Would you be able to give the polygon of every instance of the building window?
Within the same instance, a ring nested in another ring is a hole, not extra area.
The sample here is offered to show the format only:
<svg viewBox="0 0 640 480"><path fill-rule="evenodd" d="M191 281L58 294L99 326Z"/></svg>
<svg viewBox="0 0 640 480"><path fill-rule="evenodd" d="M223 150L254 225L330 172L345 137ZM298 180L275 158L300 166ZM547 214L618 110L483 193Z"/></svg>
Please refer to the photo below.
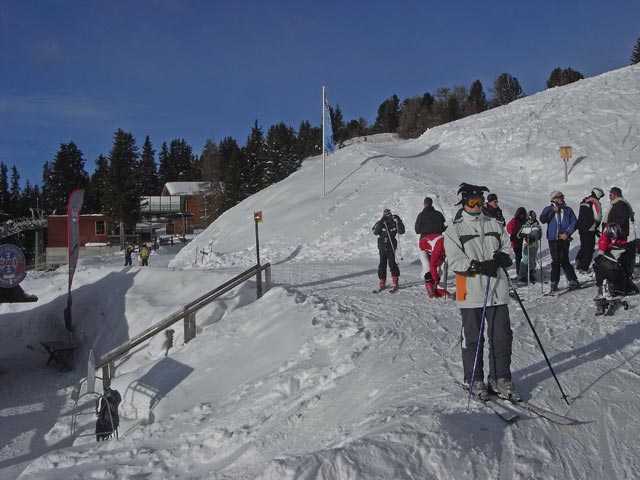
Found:
<svg viewBox="0 0 640 480"><path fill-rule="evenodd" d="M105 221L96 221L95 226L95 231L96 235L104 235L106 234L106 230Z"/></svg>

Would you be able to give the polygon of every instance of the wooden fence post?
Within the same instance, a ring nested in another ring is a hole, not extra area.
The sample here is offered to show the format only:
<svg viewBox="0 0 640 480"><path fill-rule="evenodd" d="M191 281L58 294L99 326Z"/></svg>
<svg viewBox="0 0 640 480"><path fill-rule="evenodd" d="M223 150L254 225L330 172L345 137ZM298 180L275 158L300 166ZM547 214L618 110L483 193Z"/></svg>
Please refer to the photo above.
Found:
<svg viewBox="0 0 640 480"><path fill-rule="evenodd" d="M196 337L196 316L195 312L188 312L184 318L184 340L185 344Z"/></svg>

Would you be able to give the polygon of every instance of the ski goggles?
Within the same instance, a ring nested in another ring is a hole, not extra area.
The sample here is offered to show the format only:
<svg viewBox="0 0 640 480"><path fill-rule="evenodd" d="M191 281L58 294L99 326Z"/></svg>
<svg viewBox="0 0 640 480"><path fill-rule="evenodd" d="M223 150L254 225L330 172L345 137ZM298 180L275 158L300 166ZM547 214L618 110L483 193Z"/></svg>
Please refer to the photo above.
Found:
<svg viewBox="0 0 640 480"><path fill-rule="evenodd" d="M478 206L482 207L484 205L485 201L484 197L482 196L473 196L475 197L470 197L465 200L465 205L472 208Z"/></svg>

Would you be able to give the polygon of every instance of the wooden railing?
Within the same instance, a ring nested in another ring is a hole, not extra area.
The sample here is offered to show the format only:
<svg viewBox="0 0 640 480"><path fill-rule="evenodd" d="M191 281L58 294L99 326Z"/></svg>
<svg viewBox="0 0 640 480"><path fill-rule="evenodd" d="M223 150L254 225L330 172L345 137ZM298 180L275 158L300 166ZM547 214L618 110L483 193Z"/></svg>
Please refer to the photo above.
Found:
<svg viewBox="0 0 640 480"><path fill-rule="evenodd" d="M261 272L265 271L265 291L270 288L271 280L271 264L267 264L254 266L188 304L181 309L135 336L120 346L108 352L96 362L96 369L102 368L102 378L104 387L108 386L115 373L115 361L129 351L180 320L184 320L184 342L187 343L196 337L196 312L232 289L255 276L257 280L257 298L262 296L262 290Z"/></svg>

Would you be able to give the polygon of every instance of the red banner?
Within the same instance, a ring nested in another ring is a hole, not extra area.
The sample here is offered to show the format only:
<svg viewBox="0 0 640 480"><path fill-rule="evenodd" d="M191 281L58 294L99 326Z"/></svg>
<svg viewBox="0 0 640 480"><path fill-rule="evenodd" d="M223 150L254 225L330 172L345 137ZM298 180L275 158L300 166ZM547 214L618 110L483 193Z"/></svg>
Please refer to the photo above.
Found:
<svg viewBox="0 0 640 480"><path fill-rule="evenodd" d="M80 189L76 189L69 195L67 212L68 220L68 258L69 270L68 287L67 306L64 313L65 325L70 332L73 329L71 309L72 304L71 291L71 287L79 255L79 230L80 212L82 207L84 196L84 190Z"/></svg>

